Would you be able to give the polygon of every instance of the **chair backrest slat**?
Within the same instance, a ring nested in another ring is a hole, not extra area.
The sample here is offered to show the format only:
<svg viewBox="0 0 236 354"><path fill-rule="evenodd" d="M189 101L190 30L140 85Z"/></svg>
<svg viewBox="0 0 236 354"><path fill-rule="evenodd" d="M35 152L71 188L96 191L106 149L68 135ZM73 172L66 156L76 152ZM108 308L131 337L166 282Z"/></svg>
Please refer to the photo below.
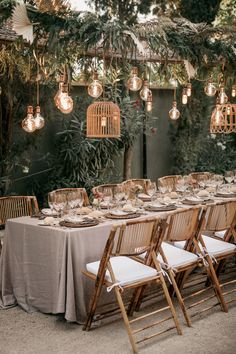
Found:
<svg viewBox="0 0 236 354"><path fill-rule="evenodd" d="M194 207L192 208L184 210L181 210L177 211L168 217L167 222L169 225L166 232L165 239L168 241L186 241L193 238L197 230L199 221L200 219L201 208L199 207Z"/></svg>
<svg viewBox="0 0 236 354"><path fill-rule="evenodd" d="M25 216L30 216L34 213L36 213L39 211L38 206L37 200L35 196L11 196L7 197L1 197L0 200L0 225L5 225L7 219L16 218L16 217Z"/></svg>
<svg viewBox="0 0 236 354"><path fill-rule="evenodd" d="M232 223L235 223L236 213L236 201L226 201L224 202L218 203L214 205L210 205L207 209L207 214L206 225L205 229L209 231L217 231L229 229L231 226L232 228Z"/></svg>
<svg viewBox="0 0 236 354"><path fill-rule="evenodd" d="M49 195L54 193L59 194L66 194L66 195L70 193L71 192L78 192L82 194L83 198L83 205L85 206L89 205L89 199L86 191L85 188L63 188L59 189L52 191L48 193Z"/></svg>
<svg viewBox="0 0 236 354"><path fill-rule="evenodd" d="M100 185L92 188L92 191L95 196L96 196L97 193L101 193L102 194L105 188L110 188L112 190L113 198L115 193L115 188L118 186L122 186L122 184L102 184L104 185Z"/></svg>
<svg viewBox="0 0 236 354"><path fill-rule="evenodd" d="M157 183L158 181L158 186L168 187L172 189L174 191L176 187L177 182L183 177L180 175L168 175L170 176L166 176L158 178Z"/></svg>
<svg viewBox="0 0 236 354"><path fill-rule="evenodd" d="M211 176L212 174L209 172L194 172L190 174L191 177L198 182L203 181L204 181L208 180Z"/></svg>

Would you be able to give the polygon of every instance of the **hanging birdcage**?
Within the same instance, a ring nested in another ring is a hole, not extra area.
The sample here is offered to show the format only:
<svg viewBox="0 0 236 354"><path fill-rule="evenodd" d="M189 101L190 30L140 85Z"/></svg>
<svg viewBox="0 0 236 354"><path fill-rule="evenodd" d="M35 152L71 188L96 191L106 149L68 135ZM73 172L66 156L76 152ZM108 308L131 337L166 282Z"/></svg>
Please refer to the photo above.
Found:
<svg viewBox="0 0 236 354"><path fill-rule="evenodd" d="M87 137L96 138L116 138L120 137L120 110L117 104L110 101L100 101L92 103L88 108L87 111Z"/></svg>
<svg viewBox="0 0 236 354"><path fill-rule="evenodd" d="M224 133L228 134L233 132L236 133L236 104L233 104L227 103L222 105L218 104L217 105L215 109L213 111L211 116L210 131L212 133Z"/></svg>

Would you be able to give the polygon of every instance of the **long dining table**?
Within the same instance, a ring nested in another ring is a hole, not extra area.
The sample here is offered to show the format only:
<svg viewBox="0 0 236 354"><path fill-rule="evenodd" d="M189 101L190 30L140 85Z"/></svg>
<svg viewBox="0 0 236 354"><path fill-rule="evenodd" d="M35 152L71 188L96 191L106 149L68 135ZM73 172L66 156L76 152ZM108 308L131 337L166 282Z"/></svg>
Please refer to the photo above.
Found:
<svg viewBox="0 0 236 354"><path fill-rule="evenodd" d="M108 220L93 227L69 228L54 226L41 226L37 218L27 216L8 220L6 224L4 244L0 260L0 308L6 308L18 305L28 312L39 311L45 313L57 314L62 313L67 321L81 323L85 320L91 293L94 286L93 282L85 277L82 272L85 268L87 263L100 260L108 237L113 224L122 222L126 220ZM139 218L158 217L165 217L174 211L160 212L149 212ZM113 296L107 293L103 296Z"/></svg>

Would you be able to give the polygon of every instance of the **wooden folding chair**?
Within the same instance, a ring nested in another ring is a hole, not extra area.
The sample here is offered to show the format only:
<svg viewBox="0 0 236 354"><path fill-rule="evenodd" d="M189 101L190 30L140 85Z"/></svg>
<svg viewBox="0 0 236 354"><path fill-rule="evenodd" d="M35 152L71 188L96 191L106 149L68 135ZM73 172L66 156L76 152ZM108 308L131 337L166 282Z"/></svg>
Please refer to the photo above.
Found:
<svg viewBox="0 0 236 354"><path fill-rule="evenodd" d="M199 207L194 207L187 209L178 210L167 219L168 225L165 237L165 240L157 250L157 258L169 276L173 287L186 320L187 324L191 325L184 302L187 299L192 299L196 296L204 293L206 289L196 291L184 298L181 294L183 286L188 276L194 268L200 265L206 272L212 284L209 288L213 287L214 292L213 296L209 296L197 302L191 304L188 308L192 308L210 299L215 296L223 311L227 312L227 306L224 299L219 282L217 278L211 258L205 255L202 248L198 244L205 222L205 216L206 210ZM185 245L185 249L177 248L174 244L182 240ZM198 311L197 313L205 312L205 308L203 311Z"/></svg>
<svg viewBox="0 0 236 354"><path fill-rule="evenodd" d="M176 186L177 182L183 177L180 175L168 175L170 176L166 176L159 178L158 177L157 184L158 186L162 186L167 187L168 190L174 191L176 190Z"/></svg>
<svg viewBox="0 0 236 354"><path fill-rule="evenodd" d="M14 218L22 216L30 216L39 211L38 206L37 200L35 196L8 196L4 197L0 197L0 227L3 229L8 218L9 219ZM0 253L1 251L2 246L1 244L1 240L3 240L4 236L4 232L0 232Z"/></svg>
<svg viewBox="0 0 236 354"><path fill-rule="evenodd" d="M220 274L227 260L236 255L236 233L235 229L236 223L236 201L225 201L216 204L208 206L206 213L206 221L203 233L199 238L200 246L203 250L203 252L208 262L210 257L215 263L215 267L216 273L219 279ZM230 284L236 283L236 280L230 280L232 281L221 283L220 285L222 288ZM236 292L236 289L234 289L229 292L223 292L223 295L227 295L231 293ZM213 237L208 235L209 231L213 233ZM225 301L228 303L236 301L231 299L230 301ZM223 239L219 239L219 234L222 238L223 233Z"/></svg>
<svg viewBox="0 0 236 354"><path fill-rule="evenodd" d="M156 321L141 328L133 330L131 328L132 324L140 320L143 320L155 315L167 309L171 311L171 315L168 319L173 318L174 324L174 328L176 327L178 334L182 334L176 313L172 302L158 261L154 260L155 256L154 249L156 241L160 234L159 229L163 225L164 221L160 221L155 218L138 221L130 221L125 224L113 226L106 244L101 261L90 263L86 265L86 270L84 274L95 281L95 289L91 300L87 318L83 330L89 330L93 320L103 284L111 289L110 290L114 288L115 294L134 353L138 353L136 344L147 340L165 332L163 331L149 335L139 340L135 340L135 335L163 322L163 320ZM152 282L158 283L162 286L168 306L163 309L157 310L131 320L129 320L128 315L123 302L122 293L129 289L142 289L143 286ZM137 256L145 253L144 262L139 262L130 256ZM151 262L154 262L155 267L150 267Z"/></svg>
<svg viewBox="0 0 236 354"><path fill-rule="evenodd" d="M123 182L122 181L122 186L123 184L125 188L129 188L133 185L138 185L142 187L143 189L143 193L147 193L147 185L152 182L151 181L150 179L131 179L127 180Z"/></svg>
<svg viewBox="0 0 236 354"><path fill-rule="evenodd" d="M82 194L83 198L83 205L86 206L90 204L89 201L89 199L86 191L85 188L61 188L63 189L58 189L48 193L49 195L53 193L60 194L66 194L66 195L70 193L71 192L77 192Z"/></svg>

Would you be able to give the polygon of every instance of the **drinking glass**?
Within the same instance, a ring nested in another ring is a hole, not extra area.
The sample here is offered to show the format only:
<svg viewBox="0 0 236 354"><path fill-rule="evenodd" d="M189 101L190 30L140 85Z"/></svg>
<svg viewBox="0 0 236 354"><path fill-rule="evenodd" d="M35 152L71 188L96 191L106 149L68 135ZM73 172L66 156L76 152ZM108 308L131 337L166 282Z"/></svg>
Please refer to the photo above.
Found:
<svg viewBox="0 0 236 354"><path fill-rule="evenodd" d="M67 194L67 201L69 209L72 214L74 213L74 209L76 208L77 204L76 200L77 198L77 192L75 191L69 191Z"/></svg>
<svg viewBox="0 0 236 354"><path fill-rule="evenodd" d="M110 209L110 205L113 198L112 189L110 188L104 188L103 193L103 199L106 204L107 204L108 208L109 209Z"/></svg>
<svg viewBox="0 0 236 354"><path fill-rule="evenodd" d="M151 197L151 201L152 200L157 191L156 183L154 182L150 182L147 184L146 191L147 189L147 194Z"/></svg>
<svg viewBox="0 0 236 354"><path fill-rule="evenodd" d="M55 209L54 207L55 199L55 194L53 193L49 193L48 196L48 204L50 208L51 212L52 215Z"/></svg>
<svg viewBox="0 0 236 354"><path fill-rule="evenodd" d="M63 194L55 193L54 209L57 211L60 216L62 216L63 212L65 209L67 205L67 199L66 194L62 193Z"/></svg>
<svg viewBox="0 0 236 354"><path fill-rule="evenodd" d="M117 202L118 208L120 205L120 203L123 198L125 198L125 193L122 186L116 186L114 189L114 197Z"/></svg>
<svg viewBox="0 0 236 354"><path fill-rule="evenodd" d="M224 177L227 183L232 183L234 180L234 172L232 171L226 171Z"/></svg>

